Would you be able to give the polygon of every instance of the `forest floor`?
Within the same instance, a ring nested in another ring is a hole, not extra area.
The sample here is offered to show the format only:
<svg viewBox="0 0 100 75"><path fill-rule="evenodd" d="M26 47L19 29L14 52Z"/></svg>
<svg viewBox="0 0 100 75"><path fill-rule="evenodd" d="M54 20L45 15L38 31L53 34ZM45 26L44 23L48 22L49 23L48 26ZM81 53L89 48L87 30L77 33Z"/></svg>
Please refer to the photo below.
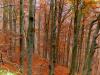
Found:
<svg viewBox="0 0 100 75"><path fill-rule="evenodd" d="M0 63L0 75L2 75L4 74L1 74L1 70L2 68L6 70L7 71L15 72L17 74L15 75L20 75L22 74L18 74L20 70L19 67L19 63L20 51L19 47L17 47L14 54L12 55L15 55L11 58L13 59L12 62L9 61L7 52L8 48L7 45L5 48L5 43L6 44L8 43L6 42L5 42L5 38L2 36L4 35L3 32L1 36L0 34L0 43L1 44L3 44L4 45L2 48L1 45L0 46L0 51L2 51L2 53L4 64ZM50 75L48 74L49 72L49 63L50 65L49 61L43 58L36 54L34 54L33 57L33 61L32 65L33 69L33 75ZM69 71L66 67L59 65L55 65L55 75L68 75ZM24 75L27 75L27 55L25 55L24 64L24 72L25 70Z"/></svg>
<svg viewBox="0 0 100 75"><path fill-rule="evenodd" d="M33 54L33 61L32 65L33 69L33 74L31 75L49 75L49 64L48 60L46 60L43 58L42 58L39 56L35 54L34 56ZM6 62L4 60L4 64L3 64L0 66L8 71L15 72L16 74L17 75L21 75L19 72L19 71L15 64ZM68 75L69 71L66 67L58 65L55 65L55 75ZM27 75L27 59L25 57L24 67L24 71L25 69L24 75ZM18 65L18 60L17 63ZM1 73L0 75L2 75ZM16 63L16 62L15 61L15 63Z"/></svg>

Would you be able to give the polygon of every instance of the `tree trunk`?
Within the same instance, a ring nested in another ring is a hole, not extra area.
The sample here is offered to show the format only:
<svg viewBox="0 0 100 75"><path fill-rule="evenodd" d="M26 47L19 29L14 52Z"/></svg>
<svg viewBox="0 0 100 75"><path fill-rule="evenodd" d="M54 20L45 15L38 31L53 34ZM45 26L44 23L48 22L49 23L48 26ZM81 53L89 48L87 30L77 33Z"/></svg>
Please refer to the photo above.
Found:
<svg viewBox="0 0 100 75"><path fill-rule="evenodd" d="M74 35L73 40L74 38L73 43L72 53L72 57L71 61L72 59L71 64L70 75L75 75L77 64L77 59L78 45L78 38L80 27L81 17L82 19L81 7L79 10L78 6L79 7L80 0L75 0L74 3Z"/></svg>
<svg viewBox="0 0 100 75"><path fill-rule="evenodd" d="M98 24L97 24L95 32L94 32L92 41L90 51L89 49L89 54L87 60L87 74L85 75L91 75L92 67L93 55L94 57L95 49L97 48L97 44L96 41L98 34L99 36L100 26L100 13L99 16L98 15L97 20Z"/></svg>
<svg viewBox="0 0 100 75"><path fill-rule="evenodd" d="M20 0L20 71L22 74L23 75L24 75L24 56L25 46L25 42L24 37L25 39L24 34L24 8L23 10L24 6L24 0Z"/></svg>
<svg viewBox="0 0 100 75"><path fill-rule="evenodd" d="M35 28L35 7L36 1L34 0L29 0L29 22L27 36L27 47L28 61L28 68L27 75L32 75L32 63L33 59L32 61L32 56L34 52L34 48L35 50L34 46L35 48L34 42Z"/></svg>
<svg viewBox="0 0 100 75"><path fill-rule="evenodd" d="M54 75L54 71L55 63L56 57L55 59L56 53L55 55L56 49L56 22L57 12L56 14L57 10L57 6L56 2L57 4L56 0L51 0L51 11L50 9L51 13L51 20L50 24L52 28L51 29L51 48L50 61L50 71L49 75Z"/></svg>

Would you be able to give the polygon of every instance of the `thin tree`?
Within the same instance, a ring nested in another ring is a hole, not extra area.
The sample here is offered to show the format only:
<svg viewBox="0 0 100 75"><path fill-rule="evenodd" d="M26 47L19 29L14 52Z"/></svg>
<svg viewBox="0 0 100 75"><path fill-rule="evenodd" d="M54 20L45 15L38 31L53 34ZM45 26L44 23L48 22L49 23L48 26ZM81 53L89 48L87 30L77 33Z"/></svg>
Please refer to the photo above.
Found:
<svg viewBox="0 0 100 75"><path fill-rule="evenodd" d="M24 0L20 0L20 71L22 74L23 75L24 75L24 55L25 47L24 42L25 44L24 40L25 42L24 37Z"/></svg>
<svg viewBox="0 0 100 75"><path fill-rule="evenodd" d="M58 4L58 23L57 36L56 43L56 47L57 51L56 49L57 53L56 51L57 55L59 55L59 44L60 36L62 21L61 23L62 19L61 21L62 17L63 9L64 4L64 0L60 0ZM56 61L59 62L59 60Z"/></svg>
<svg viewBox="0 0 100 75"><path fill-rule="evenodd" d="M3 0L3 31L5 32L7 30L8 26L7 27L8 19L8 7L6 6L8 3L8 1L7 0Z"/></svg>
<svg viewBox="0 0 100 75"><path fill-rule="evenodd" d="M9 1L9 6L8 4L9 12L9 24L10 34L9 32L10 36L10 46L9 53L9 57L10 61L14 60L12 59L13 55L12 52L13 54L13 39L12 35L11 37L13 28L13 24L12 21L13 23L12 17L13 17L11 13L12 13L12 8L13 10L12 6L13 8L12 3L12 1Z"/></svg>
<svg viewBox="0 0 100 75"><path fill-rule="evenodd" d="M41 15L39 10L39 14L38 23L38 44L37 42L38 47L37 49L38 51L39 56L40 54L40 37L41 27L40 29L41 25ZM40 8L40 10L41 10L41 9Z"/></svg>

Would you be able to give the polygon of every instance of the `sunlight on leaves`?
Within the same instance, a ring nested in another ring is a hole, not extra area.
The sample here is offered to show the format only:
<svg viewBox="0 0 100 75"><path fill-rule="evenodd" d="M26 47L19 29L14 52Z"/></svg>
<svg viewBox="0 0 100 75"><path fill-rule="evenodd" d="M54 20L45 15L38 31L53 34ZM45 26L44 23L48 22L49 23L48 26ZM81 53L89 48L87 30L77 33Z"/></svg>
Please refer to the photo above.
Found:
<svg viewBox="0 0 100 75"><path fill-rule="evenodd" d="M2 69L0 71L0 75L17 75L15 73Z"/></svg>
<svg viewBox="0 0 100 75"><path fill-rule="evenodd" d="M7 72L7 75L17 75L11 72Z"/></svg>

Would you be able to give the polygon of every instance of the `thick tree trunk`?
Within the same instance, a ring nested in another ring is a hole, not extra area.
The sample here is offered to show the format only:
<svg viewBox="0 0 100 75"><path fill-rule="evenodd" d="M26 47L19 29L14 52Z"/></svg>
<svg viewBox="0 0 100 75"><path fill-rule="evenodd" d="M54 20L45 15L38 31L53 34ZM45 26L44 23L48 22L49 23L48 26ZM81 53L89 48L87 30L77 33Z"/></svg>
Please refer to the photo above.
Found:
<svg viewBox="0 0 100 75"><path fill-rule="evenodd" d="M54 71L55 63L56 57L55 59L56 53L55 55L56 49L56 22L57 12L56 14L57 10L57 6L56 2L57 4L56 0L51 0L51 11L50 9L51 13L51 20L50 24L52 28L51 29L51 48L50 61L50 71L49 75L54 75Z"/></svg>
<svg viewBox="0 0 100 75"><path fill-rule="evenodd" d="M34 46L35 48L34 41L35 27L35 7L36 1L34 0L29 0L29 22L27 36L27 47L28 61L28 68L27 75L32 75L32 63L33 59L32 61L32 56L34 52L34 48L35 50Z"/></svg>
<svg viewBox="0 0 100 75"><path fill-rule="evenodd" d="M73 40L74 38L73 42L72 55L71 64L70 75L75 75L76 70L77 66L77 60L78 46L78 39L79 35L78 37L80 29L80 24L82 16L81 7L79 10L78 6L79 7L80 0L75 0L74 3L74 35Z"/></svg>

